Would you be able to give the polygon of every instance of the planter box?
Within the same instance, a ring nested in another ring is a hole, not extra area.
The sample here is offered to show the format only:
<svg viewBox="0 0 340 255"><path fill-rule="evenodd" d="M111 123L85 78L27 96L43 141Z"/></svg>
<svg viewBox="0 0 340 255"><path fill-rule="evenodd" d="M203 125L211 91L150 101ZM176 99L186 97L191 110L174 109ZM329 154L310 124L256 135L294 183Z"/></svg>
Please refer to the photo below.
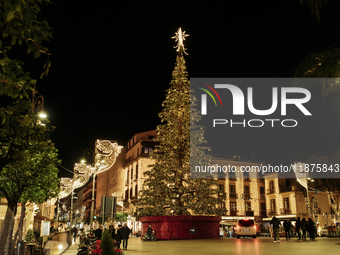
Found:
<svg viewBox="0 0 340 255"><path fill-rule="evenodd" d="M220 232L219 225L221 220L221 216L147 216L139 218L142 223L142 235L147 232L149 225L152 225L152 229L155 233L158 240L167 240L190 239L219 239L220 237L219 230Z"/></svg>

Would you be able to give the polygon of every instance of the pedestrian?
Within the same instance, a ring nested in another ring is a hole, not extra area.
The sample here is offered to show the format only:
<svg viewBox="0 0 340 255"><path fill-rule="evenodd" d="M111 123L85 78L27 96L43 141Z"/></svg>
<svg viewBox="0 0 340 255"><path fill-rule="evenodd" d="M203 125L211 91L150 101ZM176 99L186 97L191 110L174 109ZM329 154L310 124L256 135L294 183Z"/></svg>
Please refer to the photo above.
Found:
<svg viewBox="0 0 340 255"><path fill-rule="evenodd" d="M302 237L302 240L306 240L307 223L307 222L304 217L301 222Z"/></svg>
<svg viewBox="0 0 340 255"><path fill-rule="evenodd" d="M300 231L301 225L300 217L297 217L296 222L296 231L298 235L298 240L301 240L301 235Z"/></svg>
<svg viewBox="0 0 340 255"><path fill-rule="evenodd" d="M279 243L280 243L279 236L279 228L281 225L280 221L274 216L273 216L272 220L270 222L271 226L272 225L274 236L274 243L278 242ZM277 242L276 240L277 238Z"/></svg>
<svg viewBox="0 0 340 255"><path fill-rule="evenodd" d="M117 249L120 249L120 246L122 238L121 232L122 228L122 225L118 225L118 227L117 231L115 235L115 239L117 242Z"/></svg>
<svg viewBox="0 0 340 255"><path fill-rule="evenodd" d="M110 232L112 239L115 239L115 230L114 225L110 225L109 230L110 228Z"/></svg>
<svg viewBox="0 0 340 255"><path fill-rule="evenodd" d="M73 241L74 243L77 235L77 230L75 226L71 229L71 233L73 238Z"/></svg>
<svg viewBox="0 0 340 255"><path fill-rule="evenodd" d="M101 224L97 230L95 230L95 235L98 239L99 241L101 239L102 235L102 227Z"/></svg>
<svg viewBox="0 0 340 255"><path fill-rule="evenodd" d="M290 241L290 235L291 223L289 219L288 219L286 220L285 220L283 225L285 230L285 235L287 240L289 239Z"/></svg>
<svg viewBox="0 0 340 255"><path fill-rule="evenodd" d="M123 242L123 249L127 250L128 241L130 232L130 229L128 228L126 223L125 223L123 228L121 230L121 235Z"/></svg>
<svg viewBox="0 0 340 255"><path fill-rule="evenodd" d="M312 219L310 217L308 220L308 231L310 236L310 240L315 240L314 229L314 223Z"/></svg>

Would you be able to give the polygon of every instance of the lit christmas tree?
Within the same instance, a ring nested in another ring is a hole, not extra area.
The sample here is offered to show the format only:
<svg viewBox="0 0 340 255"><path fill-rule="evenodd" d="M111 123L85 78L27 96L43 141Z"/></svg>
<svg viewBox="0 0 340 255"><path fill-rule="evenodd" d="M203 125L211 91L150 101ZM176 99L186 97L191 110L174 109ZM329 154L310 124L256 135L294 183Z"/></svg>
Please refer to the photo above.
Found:
<svg viewBox="0 0 340 255"><path fill-rule="evenodd" d="M172 78L166 98L162 104L163 108L162 112L159 114L162 124L157 127L157 139L160 143L151 155L152 159L157 159L157 161L150 171L145 172L146 177L139 201L139 216L177 215L221 215L225 213L225 209L221 207L222 199L218 195L218 181L214 179L194 179L190 178L190 153L197 155L201 155L199 164L210 162L210 157L205 154L206 147L204 147L203 128L194 124L199 121L200 116L197 111L190 110L190 101L195 104L195 99L190 97L190 84L187 73L183 54L186 54L183 42L187 36L180 28L173 38L178 42L176 47L178 53L175 68L172 74ZM191 152L190 149L190 124L191 126Z"/></svg>

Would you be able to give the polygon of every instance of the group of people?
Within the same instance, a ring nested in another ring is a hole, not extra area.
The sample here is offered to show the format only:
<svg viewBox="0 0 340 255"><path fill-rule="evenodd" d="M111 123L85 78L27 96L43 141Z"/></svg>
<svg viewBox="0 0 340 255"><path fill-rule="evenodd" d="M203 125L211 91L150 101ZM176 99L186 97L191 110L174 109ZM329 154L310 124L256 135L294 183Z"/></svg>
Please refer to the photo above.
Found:
<svg viewBox="0 0 340 255"><path fill-rule="evenodd" d="M308 231L310 238L310 240L315 240L315 231L314 226L315 224L311 218L305 219L304 217L301 222L299 217L296 218L295 230L298 235L298 240L306 240L306 236L307 232ZM275 244L276 242L280 243L280 226L282 226L280 221L274 216L270 222L271 226L272 224L274 239ZM285 236L287 240L289 240L291 236L291 232L292 228L291 222L288 219L284 221L283 226L285 230ZM301 232L302 230L302 234L301 236Z"/></svg>
<svg viewBox="0 0 340 255"><path fill-rule="evenodd" d="M128 228L126 223L125 222L124 226L120 225L119 224L117 229L114 228L114 226L110 226L110 230L112 238L117 241L117 248L120 249L121 242L123 242L123 249L126 250L127 250L128 241L131 230Z"/></svg>

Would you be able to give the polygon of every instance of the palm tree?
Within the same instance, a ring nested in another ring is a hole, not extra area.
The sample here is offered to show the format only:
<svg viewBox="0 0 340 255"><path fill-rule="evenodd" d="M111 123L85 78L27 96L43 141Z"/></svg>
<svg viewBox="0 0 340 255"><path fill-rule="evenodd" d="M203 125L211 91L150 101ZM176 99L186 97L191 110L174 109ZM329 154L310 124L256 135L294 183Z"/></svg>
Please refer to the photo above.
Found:
<svg viewBox="0 0 340 255"><path fill-rule="evenodd" d="M296 78L340 78L340 48L331 47L331 48L324 50L309 53L308 55L296 69L294 76ZM322 89L322 95L324 98L333 92L340 92L340 79L320 79L320 85Z"/></svg>
<svg viewBox="0 0 340 255"><path fill-rule="evenodd" d="M317 19L317 22L319 22L321 21L321 17L320 12L325 6L328 2L330 0L299 0L299 1L302 6L305 4L307 4L308 8L313 16Z"/></svg>

